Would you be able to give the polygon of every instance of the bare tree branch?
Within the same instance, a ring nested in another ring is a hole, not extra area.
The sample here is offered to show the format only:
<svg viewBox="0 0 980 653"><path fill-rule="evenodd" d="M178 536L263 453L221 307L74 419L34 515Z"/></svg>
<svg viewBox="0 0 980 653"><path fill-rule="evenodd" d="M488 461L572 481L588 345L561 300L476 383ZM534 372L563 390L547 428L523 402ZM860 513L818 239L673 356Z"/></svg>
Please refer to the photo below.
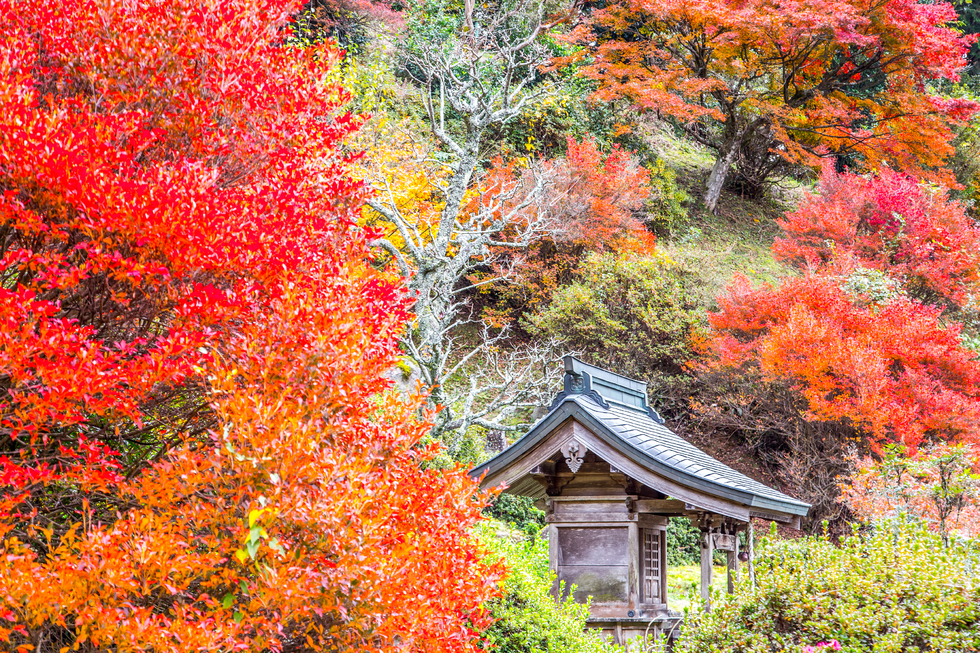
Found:
<svg viewBox="0 0 980 653"><path fill-rule="evenodd" d="M504 267L498 275L474 283L467 280L474 271L490 269L503 256L525 248L557 228L553 207L557 198L550 191L554 171L533 161L515 178L488 182L480 177L487 162L480 146L487 129L515 119L528 103L550 91L548 85L534 85L538 70L550 58L543 42L545 8L541 0L514 0L483 7L467 2L458 20L456 32L441 40L405 38L399 54L405 70L420 91L430 133L448 153L439 162L450 170L446 181L432 181L432 188L441 212L425 236L402 211L383 179L376 182L379 197L368 204L405 244L381 237L375 244L391 255L406 276L414 304L415 320L401 342L423 382L431 388L430 405L438 411L433 433L447 443L451 453L470 426L506 431L520 428L519 413L544 402L556 380L550 377L560 344L553 342L511 347L507 329L493 329L478 318L462 296L466 291L508 277L511 268ZM447 110L461 118L462 129L448 134L445 117ZM476 202L471 199L474 186L481 184Z"/></svg>

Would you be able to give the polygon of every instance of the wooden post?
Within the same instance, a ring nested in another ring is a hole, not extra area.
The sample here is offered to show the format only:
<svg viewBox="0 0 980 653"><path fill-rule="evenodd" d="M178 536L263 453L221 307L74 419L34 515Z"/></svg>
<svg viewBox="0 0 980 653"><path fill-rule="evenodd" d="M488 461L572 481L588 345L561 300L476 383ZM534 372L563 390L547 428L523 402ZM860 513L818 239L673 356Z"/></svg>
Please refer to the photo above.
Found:
<svg viewBox="0 0 980 653"><path fill-rule="evenodd" d="M561 601L560 590L560 583L557 578L559 557L558 527L554 524L548 524L547 527L549 530L548 535L549 543L549 560L550 572L555 579L553 593L557 601Z"/></svg>
<svg viewBox="0 0 980 653"><path fill-rule="evenodd" d="M668 601L667 558L666 530L660 532L660 571L661 575L660 580L660 590L659 601L666 606Z"/></svg>
<svg viewBox="0 0 980 653"><path fill-rule="evenodd" d="M712 578L713 558L713 543L711 529L709 520L704 532L701 554L701 583L700 594L701 598L704 603L706 610L710 610L710 599Z"/></svg>
<svg viewBox="0 0 980 653"><path fill-rule="evenodd" d="M736 579L739 574L739 564L738 559L739 545L737 533L736 532L733 550L727 552L727 590L730 595L734 592L734 584Z"/></svg>
<svg viewBox="0 0 980 653"><path fill-rule="evenodd" d="M754 568L754 529L750 518L748 523L747 542L749 556L748 565L749 576L751 584L754 588L756 586L756 582Z"/></svg>
<svg viewBox="0 0 980 653"><path fill-rule="evenodd" d="M640 583L640 541L639 528L637 522L629 522L628 527L628 607L632 610L638 609L640 601L639 597Z"/></svg>

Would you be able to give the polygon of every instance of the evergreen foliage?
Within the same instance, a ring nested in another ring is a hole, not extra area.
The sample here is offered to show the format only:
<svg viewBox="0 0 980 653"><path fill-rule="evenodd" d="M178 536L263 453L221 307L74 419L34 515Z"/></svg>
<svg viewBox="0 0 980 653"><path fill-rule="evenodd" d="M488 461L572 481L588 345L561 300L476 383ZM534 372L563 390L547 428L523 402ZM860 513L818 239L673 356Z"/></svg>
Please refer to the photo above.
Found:
<svg viewBox="0 0 980 653"><path fill-rule="evenodd" d="M975 651L980 647L980 555L974 543L962 542L945 547L940 536L911 524L887 521L866 532L857 532L836 544L826 537L780 540L773 534L763 540L755 564L756 587L744 578L732 596L714 596L711 611L691 614L676 649L677 653L757 653L779 651L798 653L823 642L838 642L843 653L919 651L953 653Z"/></svg>
<svg viewBox="0 0 980 653"><path fill-rule="evenodd" d="M570 597L557 602L551 593L555 579L549 568L547 539L540 537L525 538L522 533L510 531L497 522L484 525L479 531L480 540L489 550L503 559L509 570L501 585L502 595L486 604L496 621L483 632L483 644L486 649L504 653L617 653L620 649L612 645L597 631L584 630L589 611L587 605L577 603Z"/></svg>

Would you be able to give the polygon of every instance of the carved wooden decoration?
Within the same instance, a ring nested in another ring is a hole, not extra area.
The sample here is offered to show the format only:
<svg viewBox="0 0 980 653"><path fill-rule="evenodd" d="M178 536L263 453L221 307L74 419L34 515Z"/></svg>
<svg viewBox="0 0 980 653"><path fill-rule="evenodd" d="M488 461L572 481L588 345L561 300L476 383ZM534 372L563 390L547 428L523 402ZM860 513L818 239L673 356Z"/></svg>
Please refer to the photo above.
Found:
<svg viewBox="0 0 980 653"><path fill-rule="evenodd" d="M714 533L716 534L712 534L713 540L713 548L717 550L726 551L735 551L735 543L736 539L734 535Z"/></svg>
<svg viewBox="0 0 980 653"><path fill-rule="evenodd" d="M587 451L586 447L575 440L571 440L561 447L561 452L565 459L566 463L573 473L576 473L582 465L584 457Z"/></svg>

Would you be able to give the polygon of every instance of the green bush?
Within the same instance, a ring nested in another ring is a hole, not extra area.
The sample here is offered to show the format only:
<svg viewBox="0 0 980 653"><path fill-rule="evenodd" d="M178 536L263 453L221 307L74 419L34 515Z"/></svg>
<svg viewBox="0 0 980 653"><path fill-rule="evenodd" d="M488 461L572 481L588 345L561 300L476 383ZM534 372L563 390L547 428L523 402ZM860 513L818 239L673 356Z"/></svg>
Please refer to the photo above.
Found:
<svg viewBox="0 0 980 653"><path fill-rule="evenodd" d="M700 562L701 540L701 534L699 530L687 517L674 517L669 520L666 534L667 560L669 566L678 566L695 564Z"/></svg>
<svg viewBox="0 0 980 653"><path fill-rule="evenodd" d="M648 224L653 231L661 235L675 233L687 226L688 213L683 204L691 202L691 197L678 185L675 171L666 165L663 159L658 159L647 165L650 175L651 196L647 203Z"/></svg>
<svg viewBox="0 0 980 653"><path fill-rule="evenodd" d="M556 291L543 311L529 320L529 329L538 336L562 338L570 350L578 351L591 362L650 382L651 398L661 390L670 387L685 373L684 366L692 357L690 346L691 336L699 329L700 317L685 283L685 272L662 253L645 259L631 254L617 255L606 253L589 255L580 266L577 281Z"/></svg>
<svg viewBox="0 0 980 653"><path fill-rule="evenodd" d="M529 497L506 494L499 494L491 504L484 509L483 514L492 518L506 523L530 536L535 536L545 524L545 513L534 506L534 500Z"/></svg>
<svg viewBox="0 0 980 653"><path fill-rule="evenodd" d="M980 555L973 543L958 543L946 548L939 536L911 524L885 523L868 532L845 537L837 546L826 537L788 541L765 537L755 563L757 588L744 579L732 596L716 595L711 613L696 612L689 617L676 653L803 651L804 647L837 640L843 653L955 652L980 651Z"/></svg>
<svg viewBox="0 0 980 653"><path fill-rule="evenodd" d="M611 644L596 631L584 629L589 607L570 598L558 603L551 593L553 579L548 562L548 541L540 537L526 538L522 532L511 530L497 521L482 525L478 533L481 540L491 552L502 557L510 570L502 585L502 597L490 601L487 606L497 621L482 634L482 648L500 653L618 653L620 649Z"/></svg>

